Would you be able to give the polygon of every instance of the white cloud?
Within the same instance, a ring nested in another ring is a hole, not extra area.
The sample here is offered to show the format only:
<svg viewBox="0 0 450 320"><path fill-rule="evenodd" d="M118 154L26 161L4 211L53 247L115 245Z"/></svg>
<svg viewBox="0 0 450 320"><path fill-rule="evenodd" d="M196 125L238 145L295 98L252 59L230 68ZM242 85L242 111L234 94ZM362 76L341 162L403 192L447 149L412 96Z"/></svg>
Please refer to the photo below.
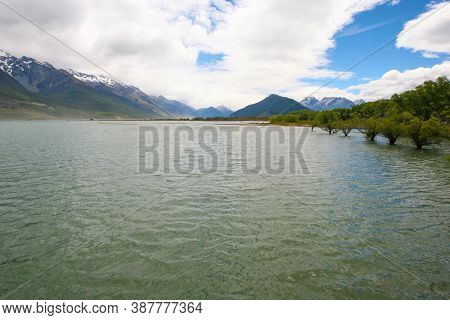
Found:
<svg viewBox="0 0 450 320"><path fill-rule="evenodd" d="M439 55L435 53L426 51L424 52L422 52L422 56L426 58L439 58Z"/></svg>
<svg viewBox="0 0 450 320"><path fill-rule="evenodd" d="M435 80L441 76L446 76L450 78L450 61L446 61L429 68L419 68L402 72L395 70L391 70L385 73L380 79L374 80L364 84L353 86L348 88L347 91L351 92L355 91L360 91L359 97L361 97L368 101L384 98L389 98L394 94L403 92L407 90L413 89L427 80Z"/></svg>
<svg viewBox="0 0 450 320"><path fill-rule="evenodd" d="M446 1L444 2L430 5L427 11L416 18L407 22L402 31L397 37L396 46L410 49L414 51L424 51L425 55L431 57L431 53L450 53L450 43L448 34L450 29L450 2Z"/></svg>
<svg viewBox="0 0 450 320"><path fill-rule="evenodd" d="M52 0L6 0L28 17L123 81L137 86L150 93L161 94L198 106L218 105L223 104L236 108L255 101L272 92L290 94L297 98L308 95L317 88L305 83L305 79L337 76L337 71L328 69L327 52L336 45L333 38L336 33L351 22L355 14L368 10L379 4L398 2L387 0L326 0L304 1L280 0L238 0L233 3L223 0L188 0L178 1L156 0L126 0L104 1L74 0L59 1L57 6ZM102 72L97 69L0 4L0 41L2 49L17 55L28 55L51 63L62 68L71 68L86 72ZM200 51L224 54L224 59L213 68L197 67L196 61ZM344 95L353 96L349 92L325 87L323 91L329 95L340 92ZM345 73L342 77L349 77L352 73Z"/></svg>

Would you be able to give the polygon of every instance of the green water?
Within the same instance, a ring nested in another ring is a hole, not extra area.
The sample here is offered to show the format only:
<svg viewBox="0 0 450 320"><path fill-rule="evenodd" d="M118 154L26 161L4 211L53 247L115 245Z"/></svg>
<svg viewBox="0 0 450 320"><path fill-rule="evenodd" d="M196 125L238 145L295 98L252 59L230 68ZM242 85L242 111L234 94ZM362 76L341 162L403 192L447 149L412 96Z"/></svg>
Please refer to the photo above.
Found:
<svg viewBox="0 0 450 320"><path fill-rule="evenodd" d="M358 133L349 137L329 136L318 130L308 135L303 151L311 174L282 174L270 176L227 172L221 166L215 174L138 174L138 122L37 122L0 122L0 297L11 299L28 298L55 299L345 299L410 299L449 298L449 255L450 163L446 157L448 146L418 152L405 142L400 146L387 146L381 140L375 144L366 143ZM206 124L192 123L194 130Z"/></svg>

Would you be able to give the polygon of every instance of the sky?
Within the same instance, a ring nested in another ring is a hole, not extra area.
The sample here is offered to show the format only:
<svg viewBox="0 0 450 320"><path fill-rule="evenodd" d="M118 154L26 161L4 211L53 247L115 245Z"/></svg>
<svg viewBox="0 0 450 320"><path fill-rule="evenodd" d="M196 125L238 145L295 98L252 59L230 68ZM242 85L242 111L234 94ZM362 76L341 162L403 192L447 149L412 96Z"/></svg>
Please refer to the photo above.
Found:
<svg viewBox="0 0 450 320"><path fill-rule="evenodd" d="M338 96L369 101L389 97L395 93L411 89L425 81L442 76L450 76L450 36L450 1L404 0L248 0L121 0L101 1L79 0L0 0L0 48L16 56L29 56L61 68L99 74L109 73L118 80L138 87L149 94L162 95L199 107L225 105L235 110L260 100L273 93L290 97L299 101L308 96L317 97ZM82 58L67 47L73 48L87 59Z"/></svg>

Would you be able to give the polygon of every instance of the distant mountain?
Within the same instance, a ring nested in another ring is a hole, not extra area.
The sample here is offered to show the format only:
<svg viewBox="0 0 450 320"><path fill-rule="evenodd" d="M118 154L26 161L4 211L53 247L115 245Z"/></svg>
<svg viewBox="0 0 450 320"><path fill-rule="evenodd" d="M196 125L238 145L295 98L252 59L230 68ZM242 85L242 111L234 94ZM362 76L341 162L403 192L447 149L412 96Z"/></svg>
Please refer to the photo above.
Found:
<svg viewBox="0 0 450 320"><path fill-rule="evenodd" d="M146 94L139 89L122 83L109 77L101 75L92 75L70 70L57 69L50 64L27 57L18 58L0 50L0 72L2 72L1 83L5 92L9 92L8 98L4 93L0 98L0 114L16 115L22 118L46 117L51 118L88 118L92 117L103 118L142 118L163 119L195 117L197 111L191 107L175 100L169 100L161 96L153 97ZM30 105L25 103L27 99L19 99L19 96L33 100L39 104L49 107L30 110ZM17 91L17 84L22 89ZM32 97L29 93L35 93ZM4 110L7 106L9 110Z"/></svg>
<svg viewBox="0 0 450 320"><path fill-rule="evenodd" d="M278 114L286 114L290 113L294 111L303 110L307 110L309 109L298 102L292 99L273 94L267 97L259 102L248 106L241 109L231 114L230 117L267 117Z"/></svg>
<svg viewBox="0 0 450 320"><path fill-rule="evenodd" d="M306 98L300 102L303 105L311 109L312 108L318 103L319 103L319 99L318 101L315 97L308 97Z"/></svg>
<svg viewBox="0 0 450 320"><path fill-rule="evenodd" d="M197 109L196 111L197 117L204 118L223 118L230 117L228 116L234 112L228 108L224 106L220 106L218 107L212 107Z"/></svg>
<svg viewBox="0 0 450 320"><path fill-rule="evenodd" d="M337 108L349 108L353 106L354 105L353 101L350 100L342 97L326 97L321 100L315 105L313 109L318 110L327 110Z"/></svg>
<svg viewBox="0 0 450 320"><path fill-rule="evenodd" d="M222 105L215 108L220 111L224 114L224 115L228 117L228 116L232 114L233 112L232 110L225 106Z"/></svg>
<svg viewBox="0 0 450 320"><path fill-rule="evenodd" d="M364 102L364 100L358 100L354 102L346 98L340 97L328 97L324 98L320 101L313 97L309 97L301 101L302 104L313 110L319 111L324 110L328 110L338 108L351 108L352 106L360 104Z"/></svg>
<svg viewBox="0 0 450 320"><path fill-rule="evenodd" d="M358 99L360 100L355 100L354 103L355 105L359 105L365 103L366 101L362 99Z"/></svg>
<svg viewBox="0 0 450 320"><path fill-rule="evenodd" d="M202 108L197 110L197 117L206 118L226 117L227 117L226 115L216 108L212 107L207 107L209 108Z"/></svg>
<svg viewBox="0 0 450 320"><path fill-rule="evenodd" d="M151 98L162 108L167 112L171 114L173 118L192 118L197 116L197 110L188 105L175 100L170 100L162 96L152 96Z"/></svg>

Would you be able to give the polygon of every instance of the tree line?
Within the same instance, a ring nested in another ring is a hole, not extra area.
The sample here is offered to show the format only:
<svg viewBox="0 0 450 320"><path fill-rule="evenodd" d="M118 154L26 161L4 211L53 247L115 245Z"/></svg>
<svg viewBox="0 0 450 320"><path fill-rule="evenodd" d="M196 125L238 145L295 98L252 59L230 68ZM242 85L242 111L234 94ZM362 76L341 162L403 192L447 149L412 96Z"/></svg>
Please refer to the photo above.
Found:
<svg viewBox="0 0 450 320"><path fill-rule="evenodd" d="M270 122L274 124L298 124L311 126L312 130L316 127L320 128L330 134L341 133L346 137L354 130L361 132L368 141L374 141L378 135L385 137L391 145L395 145L399 137L406 137L412 140L417 149L439 142L443 139L448 139L450 135L449 119L450 115L450 81L445 77L441 77L434 81L427 81L414 89L399 94L395 94L389 99L383 99L371 102L367 102L351 108L340 108L331 110L317 111L304 110L285 115L280 114L270 118Z"/></svg>

